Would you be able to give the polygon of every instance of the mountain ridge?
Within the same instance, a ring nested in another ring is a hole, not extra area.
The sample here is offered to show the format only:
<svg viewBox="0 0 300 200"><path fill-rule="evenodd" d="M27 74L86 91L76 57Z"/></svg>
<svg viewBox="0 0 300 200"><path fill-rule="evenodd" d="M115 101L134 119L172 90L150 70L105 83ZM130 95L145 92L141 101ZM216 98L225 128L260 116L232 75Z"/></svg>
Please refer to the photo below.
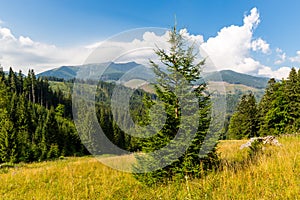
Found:
<svg viewBox="0 0 300 200"><path fill-rule="evenodd" d="M137 63L133 62L123 63L116 63L110 62L112 63L93 64L74 66L63 66L56 68L37 74L38 77L54 77L63 79L68 80L75 78L77 73L81 67L87 67L92 65L97 66L109 66L103 74L102 78L106 80L111 80L115 81L120 79L125 73L133 69L138 66L141 66L147 69L147 68ZM270 78L264 77L260 77L241 73L230 70L222 70L220 71L210 72L205 74L205 81L224 82L231 84L239 84L259 89L264 89L266 86ZM137 77L142 77L138 73L140 72L136 71ZM142 67L140 73L145 73Z"/></svg>
<svg viewBox="0 0 300 200"><path fill-rule="evenodd" d="M240 84L259 89L264 89L266 86L270 78L266 77L260 77L242 73L236 72L232 70L220 70L222 71L215 72L211 72L206 74L205 80L211 81L215 81L219 82L220 80L220 78L225 82L232 84Z"/></svg>

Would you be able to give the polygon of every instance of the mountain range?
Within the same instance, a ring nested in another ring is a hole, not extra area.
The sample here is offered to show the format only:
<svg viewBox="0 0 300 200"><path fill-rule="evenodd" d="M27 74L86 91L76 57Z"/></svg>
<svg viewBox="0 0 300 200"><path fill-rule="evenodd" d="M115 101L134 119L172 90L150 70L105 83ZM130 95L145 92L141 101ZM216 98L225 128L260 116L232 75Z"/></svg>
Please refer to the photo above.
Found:
<svg viewBox="0 0 300 200"><path fill-rule="evenodd" d="M112 63L93 64L76 66L63 66L43 72L37 75L39 77L50 77L61 78L67 80L76 78L77 73L82 69L92 66L98 68L96 69L107 67L105 71L102 73L101 80L110 80L115 81L120 79L127 72L131 71L130 79L143 79L143 77L151 78L151 76L149 72L149 68L143 66L134 62L122 63L116 63L110 62ZM228 84L241 85L253 88L260 89L264 89L266 86L269 78L265 77L259 77L246 74L239 73L231 70L221 70L223 71L206 73L205 76L205 80L209 82L209 81L214 82L224 82Z"/></svg>

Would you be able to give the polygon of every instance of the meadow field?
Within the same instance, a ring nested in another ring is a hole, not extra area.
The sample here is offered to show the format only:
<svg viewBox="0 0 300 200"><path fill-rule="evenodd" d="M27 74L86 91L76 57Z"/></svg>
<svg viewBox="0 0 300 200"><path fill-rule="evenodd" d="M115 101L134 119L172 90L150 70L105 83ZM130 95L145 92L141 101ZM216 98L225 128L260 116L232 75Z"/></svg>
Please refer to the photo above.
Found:
<svg viewBox="0 0 300 200"><path fill-rule="evenodd" d="M177 199L181 200L188 199L278 199L300 199L300 136L291 136L289 137L282 137L278 140L283 145L278 147L272 146L268 146L262 153L251 159L249 158L247 149L240 150L238 147L246 141L233 140L221 141L218 146L218 150L221 158L221 163L220 168L210 172L199 179L190 179L188 178L184 181L173 181L168 184L149 187L143 185L133 178L132 174L114 170L101 164L98 160L92 157L69 157L60 160L26 164L18 164L14 166L7 166L3 165L0 170L0 199L6 200L33 199L53 200L54 199L169 199ZM134 160L133 156L126 159ZM116 163L118 159L114 158Z"/></svg>

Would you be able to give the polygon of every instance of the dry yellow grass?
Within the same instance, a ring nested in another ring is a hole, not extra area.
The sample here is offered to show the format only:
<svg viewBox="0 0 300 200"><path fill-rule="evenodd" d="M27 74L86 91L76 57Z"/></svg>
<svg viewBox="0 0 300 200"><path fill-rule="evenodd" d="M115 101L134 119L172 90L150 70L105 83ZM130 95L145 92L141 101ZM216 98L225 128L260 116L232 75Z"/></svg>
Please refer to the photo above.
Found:
<svg viewBox="0 0 300 200"><path fill-rule="evenodd" d="M117 171L103 165L96 159L92 157L74 158L49 162L27 164L6 170L0 169L0 199L93 199L300 199L300 137L287 137L278 139L284 145L280 147L268 147L263 154L251 161L247 160L247 150L239 150L239 146L245 141L221 141L218 149L221 155L223 165L222 169L211 172L207 175L200 179L191 179L181 182L173 182L167 185L159 185L149 188L141 184L134 179L131 174ZM114 157L113 162L117 162Z"/></svg>

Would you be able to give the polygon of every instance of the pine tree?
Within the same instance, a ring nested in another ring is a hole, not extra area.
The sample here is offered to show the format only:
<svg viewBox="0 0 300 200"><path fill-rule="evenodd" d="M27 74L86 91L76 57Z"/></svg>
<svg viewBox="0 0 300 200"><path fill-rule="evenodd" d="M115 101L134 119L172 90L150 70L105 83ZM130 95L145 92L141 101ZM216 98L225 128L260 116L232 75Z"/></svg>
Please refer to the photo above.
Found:
<svg viewBox="0 0 300 200"><path fill-rule="evenodd" d="M12 69L12 68L9 69L8 80L8 84L10 87L10 89L12 93L17 92L17 77L15 73Z"/></svg>
<svg viewBox="0 0 300 200"><path fill-rule="evenodd" d="M18 161L18 152L17 135L15 130L14 129L13 122L7 117L8 118L4 118L0 119L0 157L2 162L9 162L13 163Z"/></svg>
<svg viewBox="0 0 300 200"><path fill-rule="evenodd" d="M33 105L36 101L36 78L35 74L33 70L32 69L29 73L29 75L31 78L31 94Z"/></svg>
<svg viewBox="0 0 300 200"><path fill-rule="evenodd" d="M156 99L145 98L145 102L146 107L156 107L157 112L152 113L150 117L145 117L144 125L152 125L138 131L147 136L152 136L141 140L142 150L147 154L137 155L137 164L133 170L145 173L135 173L136 178L147 184L152 184L156 182L178 177L191 176L195 177L200 175L201 167L205 169L212 166L216 158L214 148L204 157L200 158L199 153L209 126L210 119L209 115L210 105L209 95L205 95L206 87L204 83L197 86L193 85L195 81L201 78L200 75L204 60L194 64L197 55L193 46L189 46L181 34L179 34L175 26L170 33L169 45L170 43L170 50L158 49L155 51L162 64L149 61L156 76L156 80L157 84L154 85L156 94ZM159 126L162 119L166 119L163 127ZM162 166L162 168L157 169L158 166ZM165 110L165 115L161 111ZM177 154L182 151L182 155ZM187 141L191 141L188 145ZM161 64L166 68L161 67Z"/></svg>
<svg viewBox="0 0 300 200"><path fill-rule="evenodd" d="M84 103L75 102L77 103L76 108L78 108L78 112L77 112L79 117L78 116L77 120L80 118L84 120L77 121L75 121L77 130L80 135L80 138L82 142L86 148L90 153L94 155L98 155L106 153L111 153L110 149L106 149L104 140L102 140L102 136L99 137L100 134L98 134L97 129L97 125L98 125L94 118L94 113L92 109L92 106L88 105L85 105ZM101 146L102 143L104 147Z"/></svg>
<svg viewBox="0 0 300 200"><path fill-rule="evenodd" d="M296 70L292 68L287 80L284 79L280 82L269 84L265 94L260 103L260 121L260 129L259 133L263 135L277 135L285 133L296 132L300 129L300 114L299 110L300 102L300 87L299 76Z"/></svg>
<svg viewBox="0 0 300 200"><path fill-rule="evenodd" d="M299 80L297 72L295 68L292 68L286 81L285 88L285 94L287 101L288 105L287 109L288 115L288 120L286 130L288 132L294 132L298 131L300 127L294 123L296 123L300 117L300 93Z"/></svg>
<svg viewBox="0 0 300 200"><path fill-rule="evenodd" d="M230 139L238 139L249 138L253 137L258 136L258 123L256 101L254 96L251 92L250 94L244 95L242 97L240 102L237 107L237 111L234 113L230 121L228 133Z"/></svg>
<svg viewBox="0 0 300 200"><path fill-rule="evenodd" d="M53 107L51 107L51 108L48 112L47 117L45 122L44 127L43 129L47 145L53 145L57 144L62 141L60 140L63 138L60 138L59 133L58 123L57 122L55 112Z"/></svg>
<svg viewBox="0 0 300 200"><path fill-rule="evenodd" d="M266 121L266 117L267 113L271 110L273 105L273 101L277 98L276 96L277 90L278 92L278 87L280 87L280 83L276 82L277 81L273 78L271 78L268 82L267 86L265 90L265 94L264 95L259 103L258 108L259 129L259 135L269 135L270 133L270 131L268 127L268 122Z"/></svg>
<svg viewBox="0 0 300 200"><path fill-rule="evenodd" d="M20 70L17 76L17 90L18 94L22 94L23 92L23 75L21 70Z"/></svg>
<svg viewBox="0 0 300 200"><path fill-rule="evenodd" d="M15 129L17 130L18 136L19 150L18 148L20 159L20 161L33 161L33 159L31 153L31 139L30 141L31 135L29 131L30 114L29 116L30 111L27 109L28 107L25 95L21 94L18 99L16 112L17 120L15 123Z"/></svg>
<svg viewBox="0 0 300 200"><path fill-rule="evenodd" d="M5 83L5 71L4 73L3 68L0 63L0 81L4 81L4 85Z"/></svg>
<svg viewBox="0 0 300 200"><path fill-rule="evenodd" d="M12 120L14 117L13 113L15 108L14 106L15 104L16 96L10 100L9 99L9 88L7 88L5 84L5 80L0 80L0 162L17 162L18 160L18 149L17 132L15 128L14 129L14 124Z"/></svg>

